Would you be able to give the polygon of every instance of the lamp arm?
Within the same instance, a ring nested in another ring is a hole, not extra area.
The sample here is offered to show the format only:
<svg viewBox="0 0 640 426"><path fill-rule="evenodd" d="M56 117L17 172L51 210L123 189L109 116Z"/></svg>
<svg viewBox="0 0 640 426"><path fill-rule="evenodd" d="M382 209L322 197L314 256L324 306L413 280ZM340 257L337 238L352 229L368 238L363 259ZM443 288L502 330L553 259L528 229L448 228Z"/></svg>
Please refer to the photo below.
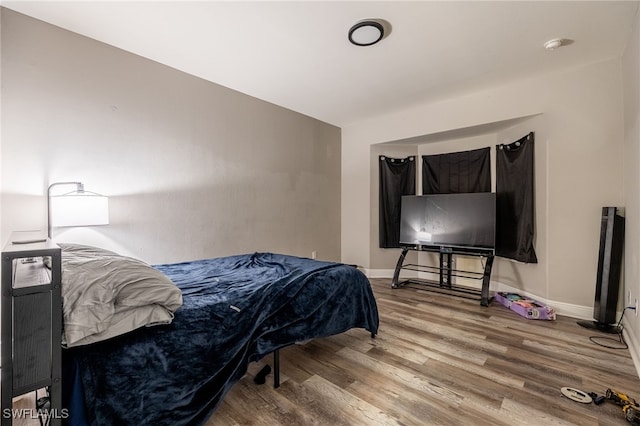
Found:
<svg viewBox="0 0 640 426"><path fill-rule="evenodd" d="M48 237L50 240L52 236L51 217L51 210L50 203L51 191L55 186L66 185L71 185L76 184L78 192L84 192L84 186L81 182L69 181L67 182L55 182L49 185L47 192L47 211L48 233Z"/></svg>

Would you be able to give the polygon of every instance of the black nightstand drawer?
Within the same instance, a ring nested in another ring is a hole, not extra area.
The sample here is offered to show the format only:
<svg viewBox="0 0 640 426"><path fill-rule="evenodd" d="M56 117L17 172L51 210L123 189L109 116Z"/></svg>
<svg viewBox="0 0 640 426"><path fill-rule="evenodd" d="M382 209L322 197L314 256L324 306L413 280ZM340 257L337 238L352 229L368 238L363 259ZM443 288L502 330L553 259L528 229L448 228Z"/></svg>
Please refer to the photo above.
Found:
<svg viewBox="0 0 640 426"><path fill-rule="evenodd" d="M51 292L44 292L14 297L14 362L13 367L14 389L21 389L29 385L51 379L51 365L52 333L51 326L52 304Z"/></svg>

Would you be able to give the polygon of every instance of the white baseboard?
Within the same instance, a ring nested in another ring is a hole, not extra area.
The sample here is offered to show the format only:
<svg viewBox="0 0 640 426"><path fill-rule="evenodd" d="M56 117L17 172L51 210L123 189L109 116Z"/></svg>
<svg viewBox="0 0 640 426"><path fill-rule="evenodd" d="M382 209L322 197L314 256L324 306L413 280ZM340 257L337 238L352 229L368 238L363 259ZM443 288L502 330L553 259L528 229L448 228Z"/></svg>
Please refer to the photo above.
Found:
<svg viewBox="0 0 640 426"><path fill-rule="evenodd" d="M490 287L492 291L508 292L515 293L532 298L553 308L557 314L574 318L586 320L593 320L593 306L585 306L572 304L546 299L535 294L512 287L497 281L491 281L491 285Z"/></svg>
<svg viewBox="0 0 640 426"><path fill-rule="evenodd" d="M369 278L393 278L393 275L395 271L390 269L364 269L365 275Z"/></svg>
<svg viewBox="0 0 640 426"><path fill-rule="evenodd" d="M539 296L507 285L497 281L492 280L490 284L490 291L496 291L517 293L534 299L552 307L558 314L574 318L588 320L593 320L593 306L587 306L577 305L545 299ZM395 271L390 269L363 269L368 278L392 278ZM403 278L409 277L414 278L418 277L417 271L414 275L407 275L411 272L403 271Z"/></svg>
<svg viewBox="0 0 640 426"><path fill-rule="evenodd" d="M385 278L392 279L394 274L395 270L387 269L364 269L363 271L368 278ZM414 271L403 271L402 278L418 278L418 272Z"/></svg>
<svg viewBox="0 0 640 426"><path fill-rule="evenodd" d="M623 321L623 337L629 348L630 353L639 378L640 376L640 343L635 336L628 331L631 329L626 318Z"/></svg>

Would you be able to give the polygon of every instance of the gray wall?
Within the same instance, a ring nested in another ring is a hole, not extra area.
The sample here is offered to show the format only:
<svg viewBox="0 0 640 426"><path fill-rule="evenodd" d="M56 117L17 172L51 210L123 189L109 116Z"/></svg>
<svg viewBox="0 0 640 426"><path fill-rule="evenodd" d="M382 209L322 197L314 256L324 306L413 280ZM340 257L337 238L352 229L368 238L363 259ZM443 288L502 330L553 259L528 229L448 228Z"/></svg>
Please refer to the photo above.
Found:
<svg viewBox="0 0 640 426"><path fill-rule="evenodd" d="M256 251L271 251L310 257L314 250L321 259L340 260L340 230L341 129L242 94L126 52L2 8L2 168L1 241L6 243L10 230L46 229L46 188L51 182L81 180L89 190L110 196L111 225L103 227L54 230L55 240L96 244L157 263Z"/></svg>
<svg viewBox="0 0 640 426"><path fill-rule="evenodd" d="M503 138L512 141L531 131L536 131L536 248L540 263L533 265L523 265L513 262L499 262L492 274L492 281L513 287L549 303L560 313L590 318L593 312L598 250L599 226L602 206L624 206L624 121L621 59L617 58L557 73L524 79L437 102L416 105L409 108L342 128L342 152L343 174L349 173L349 179L342 180L342 257L345 262L358 264L370 271L389 269L389 261L379 264L380 258L370 255L377 242L353 236L370 234L370 208L378 201L371 196L371 145L394 141L412 140L516 119L519 125L496 133L496 143L503 143ZM523 118L536 116L529 121ZM455 150L462 147L456 143Z"/></svg>

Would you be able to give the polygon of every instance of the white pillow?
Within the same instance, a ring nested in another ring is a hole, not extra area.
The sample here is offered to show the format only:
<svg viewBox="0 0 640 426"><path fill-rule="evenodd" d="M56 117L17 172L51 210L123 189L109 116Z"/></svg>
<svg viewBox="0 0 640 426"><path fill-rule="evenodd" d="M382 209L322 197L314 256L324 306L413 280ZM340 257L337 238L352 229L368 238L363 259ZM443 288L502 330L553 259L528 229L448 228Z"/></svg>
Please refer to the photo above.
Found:
<svg viewBox="0 0 640 426"><path fill-rule="evenodd" d="M182 295L180 291L170 279L144 262L133 258L122 256L110 251L83 245L61 243L62 255L62 287L64 330L62 343L68 347L91 343L120 335L144 326L171 323L173 314L182 304Z"/></svg>

